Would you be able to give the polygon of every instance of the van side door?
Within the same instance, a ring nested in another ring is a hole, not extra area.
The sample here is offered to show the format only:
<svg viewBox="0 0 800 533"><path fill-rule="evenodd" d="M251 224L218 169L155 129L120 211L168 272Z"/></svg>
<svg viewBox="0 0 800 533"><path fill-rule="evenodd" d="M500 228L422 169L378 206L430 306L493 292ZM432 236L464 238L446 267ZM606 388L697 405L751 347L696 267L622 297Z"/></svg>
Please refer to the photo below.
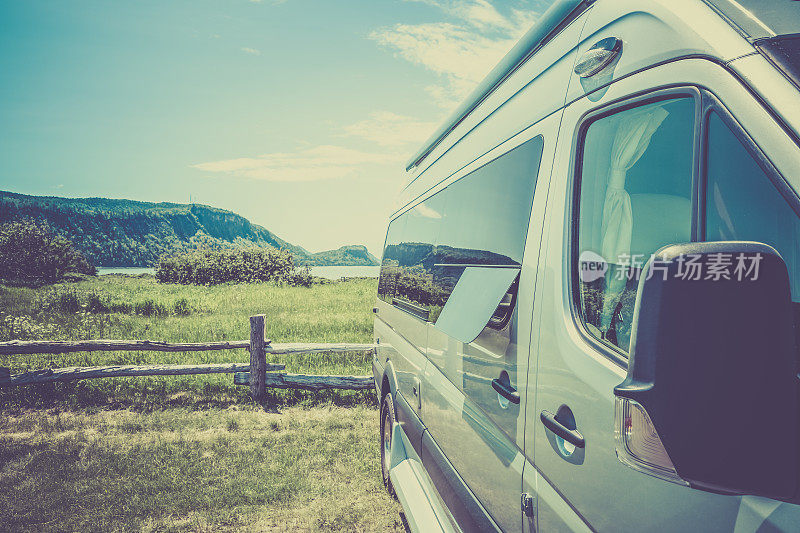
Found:
<svg viewBox="0 0 800 533"><path fill-rule="evenodd" d="M706 60L691 59L662 65L623 79L566 107L554 168L543 246L547 247L536 288L532 352L538 363L535 383L536 408L527 413L526 449L534 449L534 468L526 470L525 489L537 495L536 518L528 523L543 530L652 531L731 531L737 522L743 498L694 490L639 473L619 462L615 452L613 388L625 378L638 271L656 250L667 244L700 239L699 214L700 127L704 101L698 85L705 81L725 84L736 83L723 69ZM583 435L583 448L563 439L543 422L547 418Z"/></svg>
<svg viewBox="0 0 800 533"><path fill-rule="evenodd" d="M545 119L499 147L493 160L467 173L441 192L447 199L439 236L434 280L443 304L429 327L428 364L423 382L423 409L427 430L423 439L423 463L460 525L466 530L484 530L498 527L506 531L521 531L520 488L524 460L522 452L530 320L545 202L560 112ZM495 291L491 309L480 302L485 291ZM498 383L513 393L504 397L496 388Z"/></svg>

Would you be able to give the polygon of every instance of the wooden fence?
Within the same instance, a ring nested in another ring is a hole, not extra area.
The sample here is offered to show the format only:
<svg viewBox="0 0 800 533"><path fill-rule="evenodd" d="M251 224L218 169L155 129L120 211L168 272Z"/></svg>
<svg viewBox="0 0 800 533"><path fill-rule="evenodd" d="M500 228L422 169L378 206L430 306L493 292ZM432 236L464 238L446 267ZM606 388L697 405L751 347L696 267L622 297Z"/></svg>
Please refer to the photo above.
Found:
<svg viewBox="0 0 800 533"><path fill-rule="evenodd" d="M250 340L201 343L171 343L146 340L23 341L0 342L0 355L57 354L87 351L147 351L180 352L239 349L248 349L250 353L250 363L235 363L184 365L131 365L92 367L75 367L40 370L11 375L8 368L0 367L0 387L71 381L96 378L116 377L229 373L234 374L234 384L249 385L252 397L257 401L263 400L267 387L300 389L315 391L334 388L356 390L373 388L373 376L340 376L289 374L275 372L285 370L285 364L267 364L266 354L292 354L332 352L372 351L376 347L372 344L322 343L273 343L265 337L265 315L250 316Z"/></svg>

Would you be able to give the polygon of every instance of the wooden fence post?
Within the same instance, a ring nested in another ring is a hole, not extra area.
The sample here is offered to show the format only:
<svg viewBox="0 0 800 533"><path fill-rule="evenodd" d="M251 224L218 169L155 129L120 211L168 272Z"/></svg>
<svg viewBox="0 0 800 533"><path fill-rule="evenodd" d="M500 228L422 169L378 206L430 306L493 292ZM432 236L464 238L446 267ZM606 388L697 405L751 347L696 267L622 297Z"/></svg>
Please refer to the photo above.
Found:
<svg viewBox="0 0 800 533"><path fill-rule="evenodd" d="M250 316L250 376L249 380L251 396L255 401L260 402L264 400L266 389L266 354L265 331L265 314Z"/></svg>

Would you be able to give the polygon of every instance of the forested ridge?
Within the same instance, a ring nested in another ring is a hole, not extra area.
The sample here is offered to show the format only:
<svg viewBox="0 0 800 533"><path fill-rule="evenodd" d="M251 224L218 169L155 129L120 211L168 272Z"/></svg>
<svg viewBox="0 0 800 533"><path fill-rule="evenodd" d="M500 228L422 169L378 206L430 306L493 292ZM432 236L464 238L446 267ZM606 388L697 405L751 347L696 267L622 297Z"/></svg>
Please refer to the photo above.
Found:
<svg viewBox="0 0 800 533"><path fill-rule="evenodd" d="M296 265L376 265L377 261L364 246L347 246L334 250L316 253L311 253L301 247L287 242L266 229L233 212L199 204L154 203L120 199L96 198L71 198L32 196L0 191L0 223L27 218L46 223L55 233L68 238L90 262L97 266L153 266L161 255L183 252L203 248L272 247L286 250L292 253Z"/></svg>

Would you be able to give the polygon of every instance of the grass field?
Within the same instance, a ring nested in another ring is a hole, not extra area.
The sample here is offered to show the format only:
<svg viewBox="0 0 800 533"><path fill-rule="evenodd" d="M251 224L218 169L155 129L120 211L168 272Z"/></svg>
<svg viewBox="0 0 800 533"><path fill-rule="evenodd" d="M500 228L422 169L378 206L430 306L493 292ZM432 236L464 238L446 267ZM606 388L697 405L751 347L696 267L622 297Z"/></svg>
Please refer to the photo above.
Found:
<svg viewBox="0 0 800 533"><path fill-rule="evenodd" d="M254 407L194 410L173 408L144 413L125 410L66 411L30 411L0 418L0 531L368 531L403 531L399 505L385 492L380 479L377 439L377 410L362 406L343 408L332 406L309 408L292 407L273 414Z"/></svg>
<svg viewBox="0 0 800 533"><path fill-rule="evenodd" d="M264 407L250 402L247 388L234 386L230 375L100 379L71 383L0 390L0 531L278 531L311 530L388 531L403 529L399 506L382 488L380 473L375 392L327 392L271 391ZM191 342L249 338L249 315L267 314L266 335L277 342L306 341L335 342L370 342L375 280L365 280L315 285L310 288L277 287L270 284L230 284L208 287L157 284L152 277L105 276L95 280L36 289L0 287L0 339L36 339L142 338ZM190 353L104 352L27 356L0 356L0 364L16 372L49 367L156 363L247 362L247 350ZM285 362L289 372L328 374L370 374L368 354L314 354L271 357L273 362Z"/></svg>
<svg viewBox="0 0 800 533"><path fill-rule="evenodd" d="M145 339L178 342L194 342L249 339L249 315L266 314L266 336L276 342L371 342L372 308L376 292L376 280L357 280L302 287L277 287L270 283L226 284L208 287L157 283L153 277L103 276L95 280L36 289L0 287L0 340L23 339L59 339L70 340L100 338ZM132 407L146 409L169 405L207 405L224 406L246 402L247 389L233 385L231 375L130 378L95 380L35 387L0 390L0 404L42 407L51 405ZM12 372L54 367L126 364L249 362L249 353L245 350L184 353L136 352L84 352L60 355L0 356L0 366L10 367ZM268 362L284 362L288 372L315 374L370 374L370 356L366 353L314 354L292 356L268 356ZM367 392L326 392L316 393L272 390L267 403L281 405L328 402L344 405L374 402L374 394ZM97 298L107 308L132 307L122 312L89 312L86 305ZM166 316L136 314L136 310L159 309L166 311ZM177 305L189 315L176 315L172 311Z"/></svg>

